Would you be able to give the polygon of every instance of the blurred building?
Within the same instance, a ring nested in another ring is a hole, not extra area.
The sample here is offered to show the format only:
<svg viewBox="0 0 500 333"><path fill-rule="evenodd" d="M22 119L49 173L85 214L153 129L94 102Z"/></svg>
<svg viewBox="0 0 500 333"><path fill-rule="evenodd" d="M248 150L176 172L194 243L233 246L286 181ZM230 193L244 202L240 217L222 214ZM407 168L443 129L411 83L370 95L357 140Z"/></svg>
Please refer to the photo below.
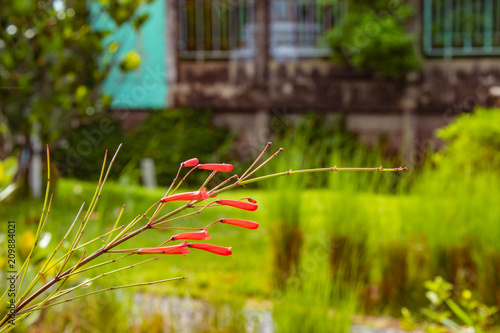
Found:
<svg viewBox="0 0 500 333"><path fill-rule="evenodd" d="M418 11L406 28L416 36L416 48L423 60L421 71L410 74L407 81L403 83L384 79L375 75L361 74L344 65L330 61L331 51L321 38L324 32L338 25L349 9L346 1L306 0L157 0L166 3L166 31L155 31L153 36L166 38L166 77L169 92L164 106L175 107L210 108L216 112L216 122L228 124L234 131L246 133L248 138L258 136L262 128L268 126L270 117L287 117L309 110L328 113L343 111L347 114L347 127L356 132L367 142L377 142L380 136L386 134L391 148L403 150L410 155L426 140L433 140L433 131L449 122L459 113L469 111L476 105L492 104L490 89L500 83L500 0L422 0L412 1ZM391 9L388 1L388 14Z"/></svg>

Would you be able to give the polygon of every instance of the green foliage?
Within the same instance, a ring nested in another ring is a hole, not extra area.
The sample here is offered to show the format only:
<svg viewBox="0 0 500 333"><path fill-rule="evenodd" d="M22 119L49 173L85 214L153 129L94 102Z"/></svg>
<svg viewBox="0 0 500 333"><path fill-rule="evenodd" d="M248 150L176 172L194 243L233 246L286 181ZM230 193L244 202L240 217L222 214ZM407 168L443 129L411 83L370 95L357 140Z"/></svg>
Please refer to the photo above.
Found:
<svg viewBox="0 0 500 333"><path fill-rule="evenodd" d="M125 184L140 184L141 171L139 165L143 158L154 158L158 184L165 186L170 185L178 170L179 162L196 157L202 162L216 162L226 158L229 153L231 139L228 129L221 127L217 127L211 124L211 113L207 111L199 111L190 109L154 110L149 117L137 129L127 132L123 131L118 122L109 117L96 118L93 122L81 126L76 130L71 132L60 149L56 150L54 158L58 163L63 172L72 177L88 180L92 180L96 178L95 170L99 170L102 160L95 158L85 158L89 155L102 157L107 149L115 149L121 142L125 148L117 157L110 175L111 180L120 177L120 181ZM209 174L202 171L191 175L186 180L186 184L200 184Z"/></svg>
<svg viewBox="0 0 500 333"><path fill-rule="evenodd" d="M62 174L66 177L70 177L88 180L94 180L99 176L95 170L100 170L105 151L116 149L121 142L128 149L124 149L117 156L114 166L110 172L110 178L116 180L126 165L132 158L129 148L133 146L132 137L123 131L119 122L108 116L103 116L94 117L91 122L78 125L76 130L70 132L64 140L61 140L59 146L53 150L53 160ZM94 156L97 158L89 158L89 156Z"/></svg>
<svg viewBox="0 0 500 333"><path fill-rule="evenodd" d="M411 5L398 1L389 4L383 0L378 2L350 3L348 15L342 18L340 25L333 28L325 34L325 39L333 50L333 57L334 61L346 62L356 69L369 72L375 72L389 78L403 78L408 72L419 69L419 59L415 54L412 36L405 31L404 23L414 13L414 9Z"/></svg>
<svg viewBox="0 0 500 333"><path fill-rule="evenodd" d="M128 148L132 157L126 171L126 176L138 180L140 171L138 167L141 159L146 157L153 158L155 162L158 183L164 186L169 185L177 173L179 162L195 157L199 159L201 163L216 162L227 159L231 143L231 137L227 128L214 126L211 122L212 118L210 111L187 109L177 109L173 110L162 110L154 111L150 117L135 131L128 133L132 146ZM189 184L200 184L209 174L204 171L190 175L185 181Z"/></svg>
<svg viewBox="0 0 500 333"><path fill-rule="evenodd" d="M133 23L138 28L146 19L137 20L136 9L151 0L133 0L129 1L109 0L82 1L78 0L50 1L19 0L14 2L2 3L0 14L0 123L5 123L8 130L1 133L0 142L9 142L4 147L11 147L10 151L0 152L7 155L23 147L29 148L29 136L35 125L39 127L39 132L42 142L51 144L66 134L75 118L84 118L103 111L109 106L110 98L100 93L100 87L116 59L108 54L108 44L112 43L108 36L125 24ZM112 23L107 28L95 29L95 22L104 18ZM123 70L129 70L137 67L138 61L135 56L131 65L124 66Z"/></svg>
<svg viewBox="0 0 500 333"><path fill-rule="evenodd" d="M323 115L310 111L305 116L298 118L294 126L287 126L281 131L276 133L277 137L274 141L274 146L286 147L285 151L281 154L277 161L272 162L275 172L286 170L293 165L295 169L300 168L329 167L336 166L340 167L365 166L376 167L388 161L382 157L384 155L383 142L377 147L373 148L368 147L359 141L356 135L346 128L344 113L338 113L332 119L328 119ZM314 187L328 186L337 190L354 189L367 190L382 190L383 186L377 180L381 179L380 175L372 173L340 173L332 178L327 172L307 175L301 175L300 179L290 178L272 180L265 185L271 187L283 185L288 188L292 182L302 181L301 186ZM372 183L367 186L367 182Z"/></svg>
<svg viewBox="0 0 500 333"><path fill-rule="evenodd" d="M468 173L476 171L486 171L484 170L497 171L500 169L500 109L496 109L477 108L471 113L466 113L459 116L454 122L438 131L437 136L441 139L445 140L448 144L445 150L435 156L434 161L439 165L459 168Z"/></svg>
<svg viewBox="0 0 500 333"><path fill-rule="evenodd" d="M455 332L466 332L466 330L462 325L473 328L473 331L480 333L493 323L492 317L498 312L498 308L494 306L490 307L477 301L472 298L472 291L465 289L455 297L453 293L454 286L439 276L432 280L425 281L424 285L427 290L426 295L431 304L426 308L421 309L421 313L424 315L423 322L423 327L427 333L436 332L447 332L447 328ZM403 328L408 330L415 329L419 318L412 314L407 308L402 308L403 322ZM458 304L454 299L458 299Z"/></svg>

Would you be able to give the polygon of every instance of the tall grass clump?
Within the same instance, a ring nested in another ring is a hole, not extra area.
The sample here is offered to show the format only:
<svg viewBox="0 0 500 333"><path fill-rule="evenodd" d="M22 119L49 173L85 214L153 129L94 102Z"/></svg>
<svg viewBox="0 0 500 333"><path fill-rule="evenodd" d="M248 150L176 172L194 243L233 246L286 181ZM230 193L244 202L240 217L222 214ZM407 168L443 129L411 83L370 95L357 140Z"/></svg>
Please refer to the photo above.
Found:
<svg viewBox="0 0 500 333"><path fill-rule="evenodd" d="M286 289L280 294L275 303L273 313L278 332L291 332L300 327L301 332L348 332L352 324L354 314L359 310L356 295L357 284L340 280L340 274L332 277L329 261L329 255L331 250L328 245L327 235L324 230L317 230L307 233L304 237L304 243L300 263L296 272L288 279ZM339 267L339 270L345 270L347 267Z"/></svg>
<svg viewBox="0 0 500 333"><path fill-rule="evenodd" d="M308 177L303 177L296 175L289 177L274 179L266 183L265 187L269 193L268 200L269 229L272 240L273 256L272 263L274 271L273 276L274 285L283 289L286 285L288 277L296 271L300 258L304 231L300 224L303 201L302 195L307 185ZM307 133L300 131L291 136L286 136L279 145L291 147L272 167L274 171L281 170L285 170L291 165L295 165L301 169L309 167L312 161L307 158L313 153L309 146L309 141L310 137Z"/></svg>
<svg viewBox="0 0 500 333"><path fill-rule="evenodd" d="M500 208L497 203L500 193L500 109L477 108L471 113L461 115L454 122L438 131L437 135L448 143L443 150L433 155L431 160L415 183L412 193L419 198L418 207L407 207L412 210L407 214L415 234L421 234L428 242L432 256L431 264L434 271L451 283L478 290L482 300L492 304L500 304L500 242L500 224Z"/></svg>
<svg viewBox="0 0 500 333"><path fill-rule="evenodd" d="M348 290L344 289L342 284L334 283L327 269L318 272L307 279L301 280L301 284L289 284L283 297L275 306L273 313L278 332L291 332L296 331L299 327L302 332L329 332L348 333L352 324L353 316L356 311L356 301L353 293Z"/></svg>

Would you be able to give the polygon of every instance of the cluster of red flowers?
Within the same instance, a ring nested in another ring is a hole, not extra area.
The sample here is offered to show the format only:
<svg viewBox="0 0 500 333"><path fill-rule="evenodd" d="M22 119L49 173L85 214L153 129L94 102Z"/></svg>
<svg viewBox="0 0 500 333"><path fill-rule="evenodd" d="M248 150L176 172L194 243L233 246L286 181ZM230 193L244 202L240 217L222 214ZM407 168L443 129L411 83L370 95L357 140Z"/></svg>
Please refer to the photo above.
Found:
<svg viewBox="0 0 500 333"><path fill-rule="evenodd" d="M140 254L180 254L185 255L190 253L190 248L204 250L218 255L229 256L232 254L231 247L223 247L211 244L201 243L188 243L187 240L207 240L211 238L208 232L207 228L217 222L234 225L248 229L257 229L259 224L252 221L237 219L228 219L224 218L210 224L206 227L196 231L180 233L171 237L167 242L172 241L182 240L181 244L170 246L161 246L149 248L141 248L136 252ZM211 195L207 192L205 186L198 191L168 195L159 201L163 203L178 201L200 201L215 197L217 195ZM198 159L194 158L181 163L181 167L192 167L199 169L221 172L229 172L233 170L233 165L229 164L210 163L206 164L199 164ZM251 198L245 198L248 202L235 200L219 199L212 202L222 206L228 206L250 211L255 211L258 207L255 200Z"/></svg>

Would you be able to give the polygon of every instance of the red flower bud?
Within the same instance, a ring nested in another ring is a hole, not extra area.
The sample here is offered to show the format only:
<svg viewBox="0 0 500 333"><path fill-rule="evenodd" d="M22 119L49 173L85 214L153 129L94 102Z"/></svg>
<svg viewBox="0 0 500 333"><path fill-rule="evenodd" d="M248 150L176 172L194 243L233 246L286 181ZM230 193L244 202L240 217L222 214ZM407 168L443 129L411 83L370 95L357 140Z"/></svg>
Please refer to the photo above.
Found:
<svg viewBox="0 0 500 333"><path fill-rule="evenodd" d="M193 158L191 159L184 161L186 162L181 163L181 167L192 167L198 165L199 161L197 158Z"/></svg>
<svg viewBox="0 0 500 333"><path fill-rule="evenodd" d="M223 247L210 244L190 243L186 246L193 248L202 250L210 252L216 254L225 256L229 256L232 254L231 247Z"/></svg>
<svg viewBox="0 0 500 333"><path fill-rule="evenodd" d="M209 163L205 164L200 164L198 168L201 169L205 170L209 170L223 172L231 172L233 169L233 165L229 164L212 163Z"/></svg>
<svg viewBox="0 0 500 333"><path fill-rule="evenodd" d="M189 244L185 241L177 245L163 247L143 248L138 250L139 255L140 254L181 254L186 255L184 254L190 253L190 249L184 248Z"/></svg>
<svg viewBox="0 0 500 333"><path fill-rule="evenodd" d="M251 221L244 220L238 219L221 219L219 222L233 225L238 226L249 229L257 229L259 225L258 223Z"/></svg>
<svg viewBox="0 0 500 333"><path fill-rule="evenodd" d="M245 210L250 211L255 211L258 207L258 205L251 203L234 200L225 200L219 199L214 202L216 202L222 205L226 205Z"/></svg>
<svg viewBox="0 0 500 333"><path fill-rule="evenodd" d="M166 197L165 197L160 200L162 203L174 201L187 201L200 200L204 200L208 198L209 197L206 193L206 189L204 186L200 191L192 192L188 192L176 194Z"/></svg>
<svg viewBox="0 0 500 333"><path fill-rule="evenodd" d="M183 239L192 240L207 240L211 238L211 236L207 234L207 230L200 230L202 231L192 232L187 232L172 236L171 239L174 240L179 240Z"/></svg>

